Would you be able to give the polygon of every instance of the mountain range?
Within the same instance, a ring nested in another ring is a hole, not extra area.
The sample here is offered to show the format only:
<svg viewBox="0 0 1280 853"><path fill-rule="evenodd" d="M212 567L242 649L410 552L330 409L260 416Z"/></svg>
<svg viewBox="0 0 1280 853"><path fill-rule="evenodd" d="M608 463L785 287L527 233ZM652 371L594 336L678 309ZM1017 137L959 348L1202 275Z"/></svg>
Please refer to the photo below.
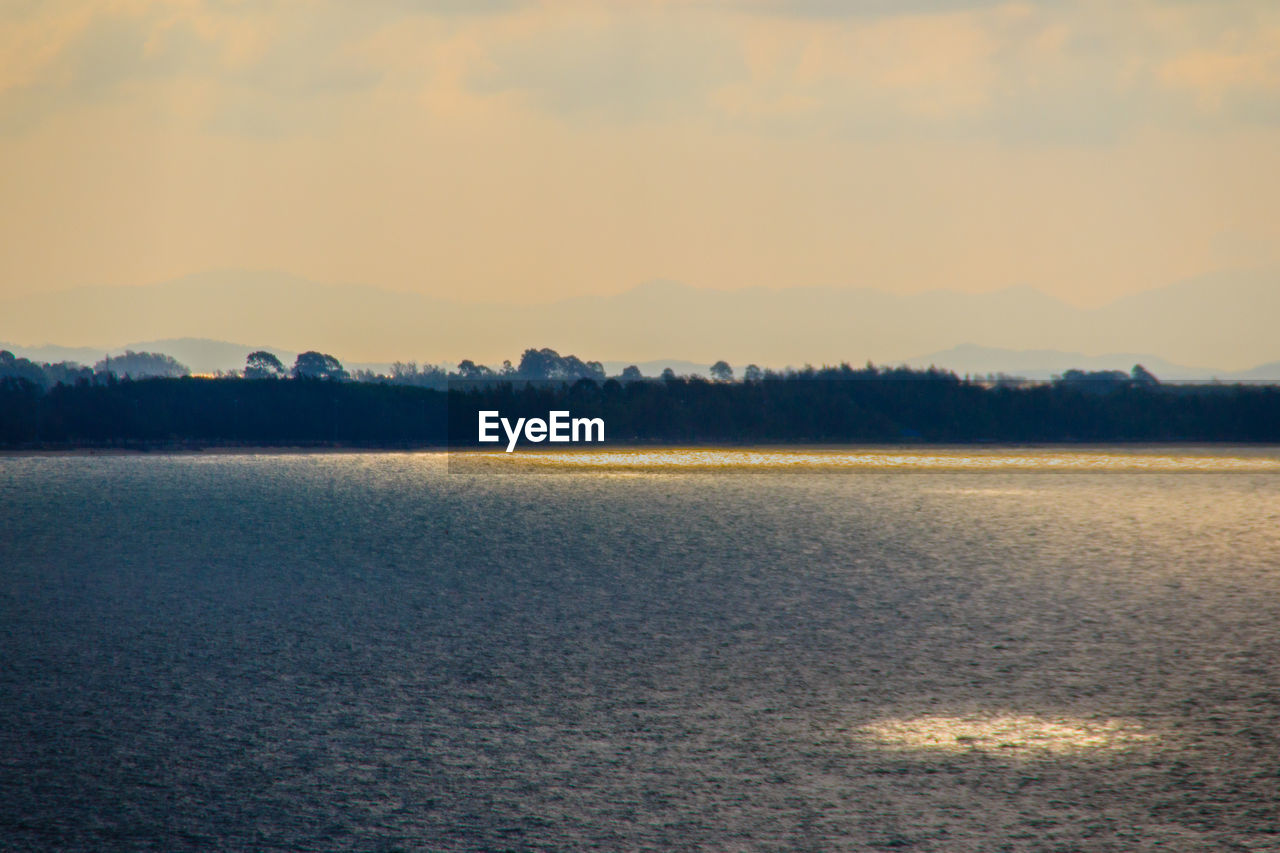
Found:
<svg viewBox="0 0 1280 853"><path fill-rule="evenodd" d="M961 345L950 349L908 359L904 362L913 367L940 366L960 374L982 376L1002 373L1030 379L1049 379L1071 369L1095 371L1110 370L1128 371L1139 363L1158 377L1169 379L1192 380L1227 379L1263 381L1280 381L1280 360L1241 370L1229 370L1181 365L1148 353L1114 353L1095 355L1054 350L1016 350L968 345Z"/></svg>
<svg viewBox="0 0 1280 853"><path fill-rule="evenodd" d="M869 288L806 287L721 291L666 281L651 282L620 293L523 304L478 302L472 294L446 299L356 285L321 284L279 273L228 271L198 274L156 285L83 288L0 300L0 340L29 342L2 346L27 357L88 363L125 348L167 352L200 372L239 366L250 349L268 348L287 358L306 348L332 352L353 368L402 360L456 363L461 357L495 365L533 345L615 362L684 365L704 365L723 358L738 366L751 362L768 366L853 362L936 364L964 373L1004 372L1030 376L1076 367L1125 369L1139 362L1166 378L1280 378L1280 338L1274 329L1280 313L1280 271L1258 271L1204 276L1121 298L1099 308L1078 308L1025 286L976 295L944 291L895 294ZM59 341L61 346L31 345L34 341ZM251 346L227 341L267 342Z"/></svg>

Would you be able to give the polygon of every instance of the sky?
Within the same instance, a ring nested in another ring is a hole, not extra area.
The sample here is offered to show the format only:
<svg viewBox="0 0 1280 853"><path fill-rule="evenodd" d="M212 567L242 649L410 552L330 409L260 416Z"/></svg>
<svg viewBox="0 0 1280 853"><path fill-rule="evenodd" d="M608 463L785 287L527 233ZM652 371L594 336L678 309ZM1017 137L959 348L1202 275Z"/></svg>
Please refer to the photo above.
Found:
<svg viewBox="0 0 1280 853"><path fill-rule="evenodd" d="M273 270L328 283L350 282L450 299L520 303L622 291L657 278L708 288L846 286L909 293L940 288L974 294L1025 285L1084 308L1217 270L1280 268L1280 4L1267 0L1044 0L1010 3L975 0L671 0L599 2L262 0L0 0L0 299L90 285L147 285L213 269Z"/></svg>

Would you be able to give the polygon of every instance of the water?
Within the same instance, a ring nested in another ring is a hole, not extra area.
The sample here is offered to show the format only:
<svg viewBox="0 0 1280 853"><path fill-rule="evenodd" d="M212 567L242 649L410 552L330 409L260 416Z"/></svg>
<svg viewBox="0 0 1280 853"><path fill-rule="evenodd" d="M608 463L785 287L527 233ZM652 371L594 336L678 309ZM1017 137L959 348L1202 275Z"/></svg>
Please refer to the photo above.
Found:
<svg viewBox="0 0 1280 853"><path fill-rule="evenodd" d="M1280 453L1274 450L1110 451L1071 454L1011 451L860 454L860 464L760 454L749 460L633 462L588 457L549 465L526 456L484 463L536 474L458 473L436 454L13 456L0 459L0 850L1280 850Z"/></svg>

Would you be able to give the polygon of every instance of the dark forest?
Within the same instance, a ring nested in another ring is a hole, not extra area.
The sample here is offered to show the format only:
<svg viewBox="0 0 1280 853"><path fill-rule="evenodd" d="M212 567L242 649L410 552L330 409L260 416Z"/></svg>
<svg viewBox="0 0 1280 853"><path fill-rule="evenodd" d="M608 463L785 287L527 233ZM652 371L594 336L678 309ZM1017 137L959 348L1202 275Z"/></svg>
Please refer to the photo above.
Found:
<svg viewBox="0 0 1280 853"><path fill-rule="evenodd" d="M1163 385L1145 373L1069 374L1049 383L969 381L943 371L847 366L774 373L747 380L711 380L694 377L538 379L495 377L453 379L443 388L399 383L307 377L265 379L170 377L123 379L110 375L45 386L16 376L0 380L0 445L10 448L265 446L436 447L475 445L478 410L497 410L507 417L543 417L554 409L606 420L606 444L778 444L1046 442L1280 442L1280 386L1239 384Z"/></svg>

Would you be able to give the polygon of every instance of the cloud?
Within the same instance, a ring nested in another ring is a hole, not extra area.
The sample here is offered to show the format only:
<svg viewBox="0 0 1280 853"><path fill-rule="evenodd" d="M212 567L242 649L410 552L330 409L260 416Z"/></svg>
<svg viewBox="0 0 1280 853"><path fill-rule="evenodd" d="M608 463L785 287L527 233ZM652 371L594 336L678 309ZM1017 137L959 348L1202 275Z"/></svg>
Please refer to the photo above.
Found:
<svg viewBox="0 0 1280 853"><path fill-rule="evenodd" d="M538 108L573 119L624 121L685 116L704 110L708 93L743 72L740 56L730 37L713 29L680 27L679 21L663 14L609 13L560 18L522 38L514 39L494 48L471 70L466 83L480 94L513 93Z"/></svg>
<svg viewBox="0 0 1280 853"><path fill-rule="evenodd" d="M281 0L240 4L226 0L103 0L88 2L7 8L0 18L0 129L23 130L67 111L104 105L118 110L136 106L153 115L164 113L173 98L170 87L189 94L192 81L203 81L212 113L206 117L214 126L237 114L274 113L276 125L287 126L288 114L311 99L343 94L356 95L376 87L384 75L383 62L361 50L362 42L383 30L417 20L468 21L511 12L527 4L521 0L394 0L383 3L355 4L331 0L303 4Z"/></svg>
<svg viewBox="0 0 1280 853"><path fill-rule="evenodd" d="M1201 114L1229 114L1244 120L1270 124L1280 123L1280 24L1271 28L1249 32L1204 48L1193 49L1172 57L1159 68L1159 79L1170 91L1190 96Z"/></svg>
<svg viewBox="0 0 1280 853"><path fill-rule="evenodd" d="M28 127L67 111L105 106L116 111L140 106L145 112L164 114L170 105L173 91L195 80L206 81L228 99L247 89L278 99L303 99L322 91L359 88L376 81L376 74L345 61L342 52L347 36L333 19L294 16L290 19L268 16L247 22L241 13L175 10L171 4L153 3L127 7L94 10L92 14L68 19L57 48L44 51L39 69L24 76L0 96L0 110L9 129Z"/></svg>
<svg viewBox="0 0 1280 853"><path fill-rule="evenodd" d="M516 95L523 104L566 121L696 120L741 132L892 136L994 137L1012 144L1098 144L1155 124L1212 133L1238 123L1270 121L1279 77L1275 33L1280 32L1280 13L1232 4L1142 2L1117 6L1067 0L1026 3L968 2L808 3L688 3L620 4L590 15L547 4L519 30L509 30L475 50L460 83L479 96Z"/></svg>
<svg viewBox="0 0 1280 853"><path fill-rule="evenodd" d="M560 2L389 0L383 3L198 0L103 0L52 7L36 3L10 12L0 43L0 130L17 131L77 109L104 109L123 119L196 122L219 132L278 136L342 131L351 116L372 110L445 109L456 120L468 104L541 114L569 124L694 123L738 133L967 137L984 134L1015 144L1105 143L1144 126L1160 124L1210 133L1242 123L1272 124L1280 118L1280 7L1237 0L1101 4L1085 0L1045 0L1007 3L983 0L818 0L717 2L666 0L589 5Z"/></svg>
<svg viewBox="0 0 1280 853"><path fill-rule="evenodd" d="M1008 4L1008 0L757 0L746 7L758 13L774 16L802 18L827 18L894 17L942 14L992 8ZM1041 7L1051 7L1063 5L1069 0L1034 0L1030 5Z"/></svg>

